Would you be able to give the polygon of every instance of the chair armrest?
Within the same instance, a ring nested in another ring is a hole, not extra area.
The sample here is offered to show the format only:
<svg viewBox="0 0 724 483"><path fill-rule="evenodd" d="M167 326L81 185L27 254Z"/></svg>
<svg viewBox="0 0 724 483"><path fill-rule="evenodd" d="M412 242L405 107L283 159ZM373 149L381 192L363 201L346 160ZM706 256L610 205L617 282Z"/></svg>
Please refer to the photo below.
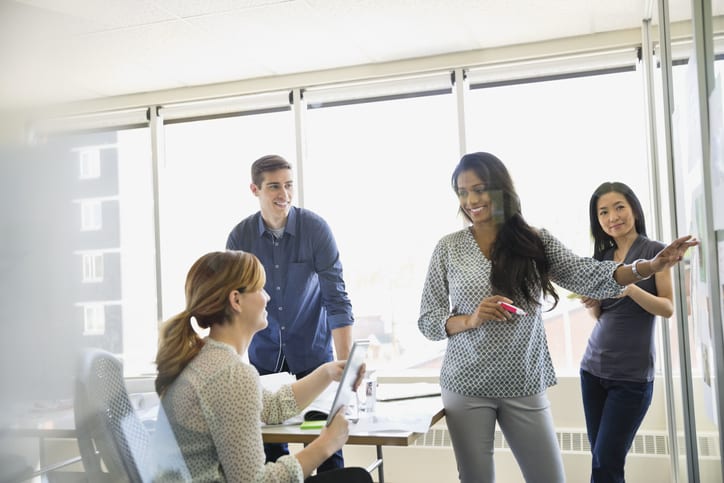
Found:
<svg viewBox="0 0 724 483"><path fill-rule="evenodd" d="M28 476L28 479L43 475L51 472L71 465L82 461L81 456L77 456L67 460L52 464L40 469L33 472Z"/></svg>

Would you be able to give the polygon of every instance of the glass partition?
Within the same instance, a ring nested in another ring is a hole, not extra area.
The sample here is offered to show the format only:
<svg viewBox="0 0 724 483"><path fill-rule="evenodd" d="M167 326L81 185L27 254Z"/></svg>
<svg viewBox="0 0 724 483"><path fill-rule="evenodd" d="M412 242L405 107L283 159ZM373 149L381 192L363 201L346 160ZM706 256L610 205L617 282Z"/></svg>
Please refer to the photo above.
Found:
<svg viewBox="0 0 724 483"><path fill-rule="evenodd" d="M686 282L688 343L690 356L686 362L690 367L692 382L693 404L691 408L695 418L699 476L701 481L722 482L721 459L719 444L720 431L717 413L717 375L714 332L710 322L715 319L709 314L707 271L705 267L710 263L717 263L705 259L706 249L690 250L687 256L684 277ZM704 207L703 183L709 182L709 177L702 172L701 147L698 114L698 96L696 84L696 64L689 59L674 59L675 63L672 69L672 79L674 91L674 110L672 122L674 137L674 155L679 233L691 233L703 239ZM674 329L671 344L672 358L675 362L672 377L678 388L682 384L679 345L682 336ZM681 461L678 476L683 482L687 477L683 421L677 420L677 431ZM721 75L723 62L719 60L714 63L717 75ZM675 407L680 411L682 407L679 392Z"/></svg>
<svg viewBox="0 0 724 483"><path fill-rule="evenodd" d="M126 374L151 373L156 344L154 265L150 136L148 127L50 136L34 147L2 155L1 165L2 237L2 306L7 327L12 329L2 346L2 393L14 399L46 400L71 398L77 351L83 347L98 347L123 356Z"/></svg>

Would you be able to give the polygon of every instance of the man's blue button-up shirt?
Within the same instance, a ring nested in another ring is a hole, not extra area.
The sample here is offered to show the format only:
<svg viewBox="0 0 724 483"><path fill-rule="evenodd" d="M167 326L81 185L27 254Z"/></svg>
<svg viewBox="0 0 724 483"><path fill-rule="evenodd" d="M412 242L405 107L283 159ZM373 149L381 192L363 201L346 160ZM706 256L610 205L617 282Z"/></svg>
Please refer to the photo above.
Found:
<svg viewBox="0 0 724 483"><path fill-rule="evenodd" d="M226 249L251 252L260 259L265 268L267 278L265 288L271 299L267 305L269 326L255 335L248 350L250 362L264 373L280 371L285 360L291 372L295 374L313 369L325 362L333 360L331 330L353 324L351 303L347 295L342 275L342 266L335 240L329 226L320 216L306 209L291 207L282 238L277 239L268 231L259 212L244 219L229 233Z"/></svg>

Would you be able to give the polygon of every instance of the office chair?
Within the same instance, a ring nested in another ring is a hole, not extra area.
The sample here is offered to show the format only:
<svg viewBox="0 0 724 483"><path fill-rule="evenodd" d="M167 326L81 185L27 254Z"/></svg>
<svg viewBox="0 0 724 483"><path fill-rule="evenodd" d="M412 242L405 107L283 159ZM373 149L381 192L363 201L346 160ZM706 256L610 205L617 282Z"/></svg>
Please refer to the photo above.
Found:
<svg viewBox="0 0 724 483"><path fill-rule="evenodd" d="M74 413L78 444L83 464L89 481L94 482L100 481L140 483L150 480L145 474L150 456L150 434L134 410L123 377L122 363L110 353L100 349L86 349L80 354L75 389Z"/></svg>

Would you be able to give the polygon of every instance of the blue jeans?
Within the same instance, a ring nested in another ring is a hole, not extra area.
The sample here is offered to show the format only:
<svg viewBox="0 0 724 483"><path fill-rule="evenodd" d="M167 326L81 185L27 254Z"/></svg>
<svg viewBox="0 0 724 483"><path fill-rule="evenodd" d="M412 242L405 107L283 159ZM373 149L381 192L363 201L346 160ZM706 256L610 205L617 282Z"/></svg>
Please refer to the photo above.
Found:
<svg viewBox="0 0 724 483"><path fill-rule="evenodd" d="M638 429L651 403L654 381L641 383L600 378L581 369L580 373L582 396L588 436L592 454L591 483L625 483L624 472L625 459Z"/></svg>
<svg viewBox="0 0 724 483"><path fill-rule="evenodd" d="M265 443L264 447L267 463L271 462L275 462L282 456L290 454L287 443ZM340 449L323 462L317 469L317 473L334 470L340 468L344 468L344 462L342 450ZM294 375L297 380L302 378L312 372L314 369ZM285 361L281 372L288 372L289 369ZM260 375L270 374L270 372L258 369Z"/></svg>

